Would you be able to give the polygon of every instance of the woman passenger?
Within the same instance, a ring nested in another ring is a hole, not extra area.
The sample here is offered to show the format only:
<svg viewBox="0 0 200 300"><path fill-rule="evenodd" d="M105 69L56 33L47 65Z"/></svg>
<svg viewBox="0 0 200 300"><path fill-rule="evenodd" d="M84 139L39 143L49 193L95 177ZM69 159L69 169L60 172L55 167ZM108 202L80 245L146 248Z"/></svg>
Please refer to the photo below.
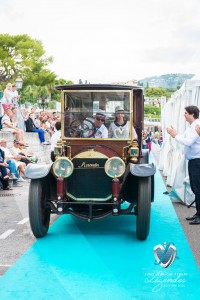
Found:
<svg viewBox="0 0 200 300"><path fill-rule="evenodd" d="M116 107L115 112L115 121L111 123L108 132L108 137L111 138L126 139L130 138L130 122L125 119L125 111L119 107ZM134 126L132 129L133 139L137 139L137 134L134 128Z"/></svg>

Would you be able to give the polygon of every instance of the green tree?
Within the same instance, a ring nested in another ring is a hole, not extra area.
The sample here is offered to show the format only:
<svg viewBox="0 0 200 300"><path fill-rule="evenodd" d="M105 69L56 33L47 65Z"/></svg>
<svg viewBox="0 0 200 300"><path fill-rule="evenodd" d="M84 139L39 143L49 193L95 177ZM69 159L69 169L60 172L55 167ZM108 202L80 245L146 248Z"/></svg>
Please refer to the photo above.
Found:
<svg viewBox="0 0 200 300"><path fill-rule="evenodd" d="M51 100L51 102L60 101L60 91L56 90L55 87L56 85L60 85L73 84L73 82L69 80L61 79L57 79L56 81L51 84L47 84L42 86L33 84L32 85L28 85L24 88L23 89L21 100L22 104L23 103L27 101L32 103L36 103L38 98L40 97L44 98L48 96Z"/></svg>
<svg viewBox="0 0 200 300"><path fill-rule="evenodd" d="M166 88L166 92L170 93L170 95L178 90L176 89L178 88Z"/></svg>
<svg viewBox="0 0 200 300"><path fill-rule="evenodd" d="M70 80L68 80L61 78L60 79L56 79L55 81L55 85L69 85L74 83Z"/></svg>
<svg viewBox="0 0 200 300"><path fill-rule="evenodd" d="M171 93L167 92L166 89L162 88L147 88L145 91L145 96L147 97L154 98L158 98L162 96L166 96L168 99L171 95Z"/></svg>
<svg viewBox="0 0 200 300"><path fill-rule="evenodd" d="M46 68L54 59L51 57L46 57L41 41L31 38L27 35L20 35L12 36L8 34L0 34L0 81L2 82L15 81L16 77L21 77L24 82L24 86L31 84L41 85L45 85L55 80L57 74L55 74Z"/></svg>
<svg viewBox="0 0 200 300"><path fill-rule="evenodd" d="M56 87L58 85L70 85L74 83L70 80L68 80L61 78L60 79L56 79L55 82ZM56 90L55 87L54 88L51 94L51 98L54 100L59 102L60 100L60 91Z"/></svg>
<svg viewBox="0 0 200 300"><path fill-rule="evenodd" d="M145 115L157 116L160 116L161 110L161 108L159 107L147 105L145 106L144 107L144 111Z"/></svg>
<svg viewBox="0 0 200 300"><path fill-rule="evenodd" d="M34 85L27 85L23 90L23 94L20 101L24 102L28 102L35 103L37 100L36 96L35 91L36 86Z"/></svg>
<svg viewBox="0 0 200 300"><path fill-rule="evenodd" d="M0 34L0 90L3 90L8 82L14 82L18 76L23 79L23 87L21 94L20 102L23 103L27 101L32 103L36 103L38 98L40 97L44 98L48 96L52 101L50 102L60 101L60 91L55 90L55 85L73 84L72 80L58 79L55 73L48 69L48 65L53 61L53 58L45 56L45 51L40 40L33 39L27 35L20 35L12 36L8 34Z"/></svg>

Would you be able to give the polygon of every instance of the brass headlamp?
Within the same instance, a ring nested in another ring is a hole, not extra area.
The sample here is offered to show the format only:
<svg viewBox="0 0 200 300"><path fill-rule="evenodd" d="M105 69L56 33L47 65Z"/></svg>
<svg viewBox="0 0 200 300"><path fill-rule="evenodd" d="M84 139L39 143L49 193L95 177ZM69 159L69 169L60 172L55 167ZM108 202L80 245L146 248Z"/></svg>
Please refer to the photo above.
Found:
<svg viewBox="0 0 200 300"><path fill-rule="evenodd" d="M54 153L55 157L60 157L62 154L62 146L55 146L54 149Z"/></svg>
<svg viewBox="0 0 200 300"><path fill-rule="evenodd" d="M138 162L139 154L139 149L137 141L133 141L133 143L129 149L129 151L128 151L130 156L130 160L132 163L136 163Z"/></svg>

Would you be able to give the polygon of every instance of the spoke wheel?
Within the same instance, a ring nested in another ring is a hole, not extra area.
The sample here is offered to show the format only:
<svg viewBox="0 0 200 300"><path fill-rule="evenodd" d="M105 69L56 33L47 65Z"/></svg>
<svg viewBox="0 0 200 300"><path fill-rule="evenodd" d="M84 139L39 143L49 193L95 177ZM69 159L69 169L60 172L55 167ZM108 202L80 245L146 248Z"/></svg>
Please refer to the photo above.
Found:
<svg viewBox="0 0 200 300"><path fill-rule="evenodd" d="M48 231L50 221L50 217L51 211L49 204L47 203L48 195L49 197L48 188L46 183L47 182L42 179L33 179L35 180L31 180L29 191L29 213L30 225L33 233L36 238L38 238L42 237L46 235Z"/></svg>
<svg viewBox="0 0 200 300"><path fill-rule="evenodd" d="M141 177L140 179L139 177L138 196L137 213L136 232L137 238L140 240L144 240L148 237L150 224L150 219L151 199L151 177Z"/></svg>

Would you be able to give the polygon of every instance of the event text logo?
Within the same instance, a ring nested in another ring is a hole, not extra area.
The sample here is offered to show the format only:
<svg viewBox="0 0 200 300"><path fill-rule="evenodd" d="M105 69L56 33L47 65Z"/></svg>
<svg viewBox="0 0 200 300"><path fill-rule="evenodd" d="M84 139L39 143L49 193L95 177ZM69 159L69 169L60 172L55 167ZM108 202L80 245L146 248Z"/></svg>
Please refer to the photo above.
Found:
<svg viewBox="0 0 200 300"><path fill-rule="evenodd" d="M152 292L158 292L162 289L165 288L169 289L176 288L185 288L185 287L187 280L188 275L187 273L175 272L171 272L167 273L162 271L160 271L156 273L152 272L145 273L145 283L151 285L152 287Z"/></svg>

